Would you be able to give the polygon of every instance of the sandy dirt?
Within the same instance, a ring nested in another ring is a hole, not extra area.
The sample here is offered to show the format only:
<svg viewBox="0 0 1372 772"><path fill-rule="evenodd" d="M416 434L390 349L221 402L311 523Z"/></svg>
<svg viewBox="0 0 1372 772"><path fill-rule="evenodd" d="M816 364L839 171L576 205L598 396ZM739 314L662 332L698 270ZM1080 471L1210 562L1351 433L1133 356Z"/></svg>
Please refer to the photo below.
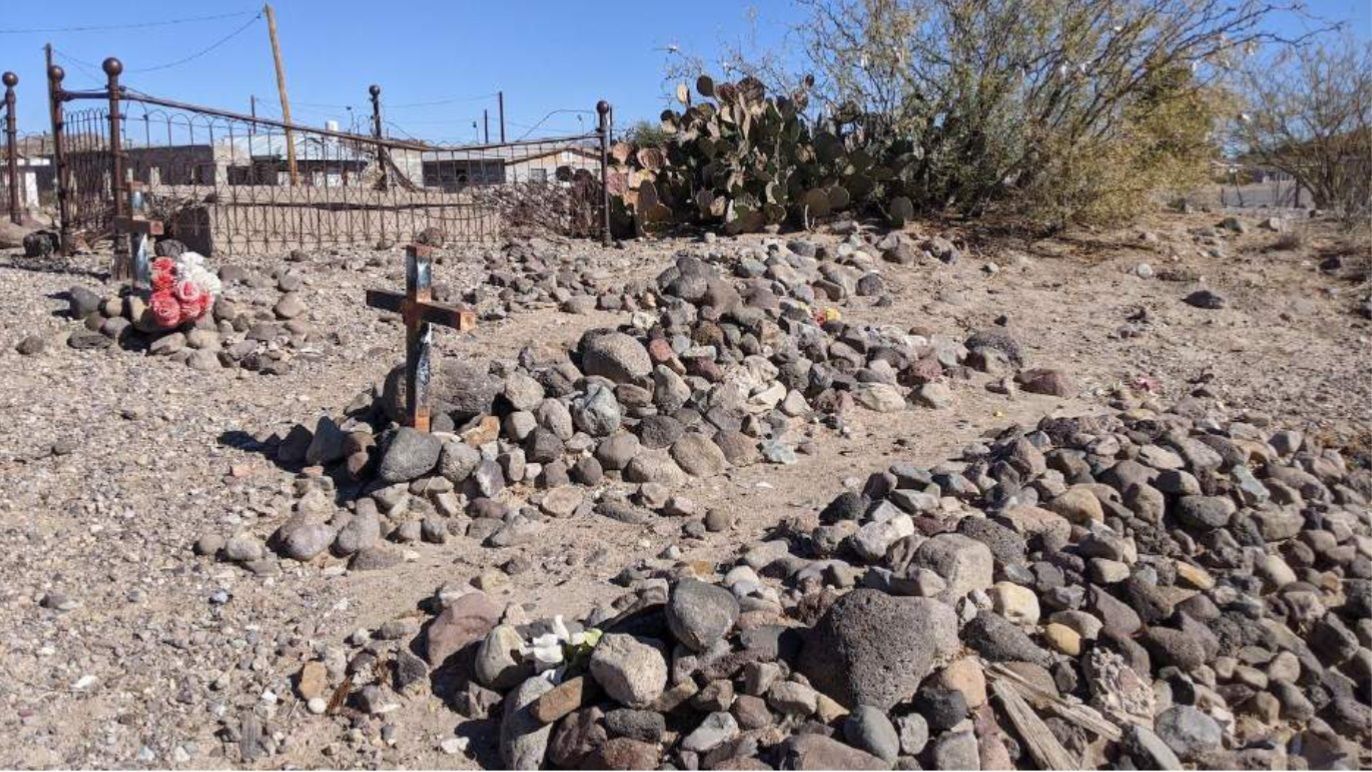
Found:
<svg viewBox="0 0 1372 772"><path fill-rule="evenodd" d="M790 516L809 519L844 486L899 457L932 465L988 430L1053 414L1106 410L1124 385L1149 386L1166 402L1200 388L1229 404L1366 449L1372 418L1372 324L1354 312L1368 291L1366 279L1347 278L1362 246L1313 225L1296 249L1274 249L1279 235L1251 226L1242 236L1214 230L1218 215L1162 215L1141 227L1037 241L994 237L952 228L967 244L957 264L882 265L893 303L883 308L859 298L840 309L848 321L919 328L960 338L1003 317L1032 365L1065 368L1083 389L1077 397L1004 396L988 391L986 375L954 383L951 409L853 414L846 435L813 423L808 429L816 450L790 466L757 465L682 488L702 511L726 507L738 517L733 530L685 540L680 518L635 527L588 515L559 523L555 540L491 550L462 537L442 545L412 545L414 559L384 571L349 573L332 557L305 565L286 560L266 576L193 554L192 545L204 534L271 533L292 504L293 479L256 449L253 441L342 408L381 378L402 352L403 330L362 305L363 288L402 286L402 253L310 256L304 263L265 258L232 261L262 276L287 267L303 276L312 336L284 376L196 371L176 362L119 348L77 352L62 339L80 326L64 316L62 293L75 283L112 295L105 254L41 261L0 254L0 530L7 545L0 563L0 701L0 767L244 767L225 730L249 710L271 716L278 753L250 765L473 767L491 751L478 727L470 755L439 751L460 720L434 696L410 698L385 719L395 725L388 744L350 729L348 718L309 715L292 691L291 679L305 660L417 607L443 583L462 583L519 555L529 564L496 593L499 601L523 604L532 616L581 613L620 592L609 580L624 568L676 545L685 559L722 560ZM567 314L549 307L517 311L470 334L440 333L441 356L513 356L527 343L574 342L584 329L626 322L628 313ZM766 237L752 236L710 244L683 240L631 243L609 251L577 245L602 270L608 286L651 278L680 250L735 252ZM483 279L483 249L455 249L436 270L436 279L464 287ZM1222 310L1197 310L1181 300L1203 285L1227 298ZM46 351L23 357L14 345L34 332L52 338ZM275 300L271 289L239 287L232 294L246 302ZM1345 268L1334 272L1319 267L1332 254L1344 255Z"/></svg>

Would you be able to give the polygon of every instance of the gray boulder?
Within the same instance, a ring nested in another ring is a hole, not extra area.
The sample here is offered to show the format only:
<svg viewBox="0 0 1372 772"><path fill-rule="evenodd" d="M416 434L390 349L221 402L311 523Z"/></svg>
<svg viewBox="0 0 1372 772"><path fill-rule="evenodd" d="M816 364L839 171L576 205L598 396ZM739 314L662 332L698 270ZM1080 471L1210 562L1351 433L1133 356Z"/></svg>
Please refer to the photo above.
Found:
<svg viewBox="0 0 1372 772"><path fill-rule="evenodd" d="M864 588L852 591L835 602L806 637L797 666L816 688L848 707L864 703L885 710L910 697L939 662L958 650L956 614L952 607L931 599L899 597Z"/></svg>
<svg viewBox="0 0 1372 772"><path fill-rule="evenodd" d="M411 427L402 427L392 437L381 460L378 470L378 475L381 480L388 483L404 482L418 478L432 471L438 463L443 444L439 438L429 433L419 431Z"/></svg>
<svg viewBox="0 0 1372 772"><path fill-rule="evenodd" d="M539 697L553 688L552 684L540 677L533 677L526 680L505 697L503 714L500 729L500 755L506 768L518 770L536 770L542 767L553 727L553 724L544 724L533 715L533 707Z"/></svg>
<svg viewBox="0 0 1372 772"><path fill-rule="evenodd" d="M601 376L617 383L636 381L649 375L652 371L652 363L647 351L637 340L624 333L593 330L584 334L579 343L580 362L582 371L589 376Z"/></svg>
<svg viewBox="0 0 1372 772"><path fill-rule="evenodd" d="M666 608L667 622L677 640L694 651L705 651L729 633L740 614L740 605L731 592L719 586L693 579L681 579L673 590Z"/></svg>

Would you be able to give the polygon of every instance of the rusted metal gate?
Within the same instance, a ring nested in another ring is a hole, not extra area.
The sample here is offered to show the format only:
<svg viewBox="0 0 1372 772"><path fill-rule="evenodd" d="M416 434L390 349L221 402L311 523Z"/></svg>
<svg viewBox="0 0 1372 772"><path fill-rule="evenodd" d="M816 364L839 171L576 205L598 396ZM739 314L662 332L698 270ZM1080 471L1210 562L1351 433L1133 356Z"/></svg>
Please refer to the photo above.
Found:
<svg viewBox="0 0 1372 772"><path fill-rule="evenodd" d="M62 87L63 69L51 66L49 79L59 215L63 246L109 236L127 206L130 182L139 182L148 215L165 222L169 235L204 253L240 254L400 243L437 228L449 242L484 242L526 225L549 228L569 235L608 238L606 174L611 129L609 105L601 101L597 129L587 134L485 145L445 146L382 136L380 87L371 86L372 131L369 135L305 126L142 94L121 84L122 64L110 57L103 65L108 80L105 89L71 92ZM81 109L65 109L75 103L98 103Z"/></svg>

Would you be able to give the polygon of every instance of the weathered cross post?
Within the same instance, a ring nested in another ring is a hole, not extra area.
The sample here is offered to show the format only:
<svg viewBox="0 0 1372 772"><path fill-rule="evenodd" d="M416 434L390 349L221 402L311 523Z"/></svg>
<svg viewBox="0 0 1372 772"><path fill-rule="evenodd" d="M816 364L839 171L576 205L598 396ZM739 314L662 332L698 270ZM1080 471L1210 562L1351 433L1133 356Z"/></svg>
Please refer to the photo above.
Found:
<svg viewBox="0 0 1372 772"><path fill-rule="evenodd" d="M430 429L430 412L428 392L431 370L432 324L440 324L463 332L476 326L474 311L469 308L432 302L432 246L413 244L406 247L406 290L404 294L383 290L366 290L366 302L368 306L401 314L406 326L406 424L425 433Z"/></svg>
<svg viewBox="0 0 1372 772"><path fill-rule="evenodd" d="M134 245L130 268L132 276L119 278L131 278L135 289L146 290L151 287L151 237L163 235L165 231L163 222L159 220L150 220L146 218L147 202L143 184L137 181L128 181L126 185L128 196L125 209L129 214L125 216L117 216L114 223L116 233L124 234L133 240Z"/></svg>

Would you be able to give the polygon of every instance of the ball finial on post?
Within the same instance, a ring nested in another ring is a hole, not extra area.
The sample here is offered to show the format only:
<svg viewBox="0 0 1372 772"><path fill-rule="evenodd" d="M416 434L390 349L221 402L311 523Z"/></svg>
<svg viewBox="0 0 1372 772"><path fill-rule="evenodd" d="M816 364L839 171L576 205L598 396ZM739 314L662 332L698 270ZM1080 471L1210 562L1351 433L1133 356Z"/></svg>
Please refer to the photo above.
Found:
<svg viewBox="0 0 1372 772"><path fill-rule="evenodd" d="M6 71L0 77L0 81L2 81L4 86L11 88L15 87L19 81L17 74L11 71Z"/></svg>
<svg viewBox="0 0 1372 772"><path fill-rule="evenodd" d="M602 99L596 103L596 110L599 115L604 116L609 112L610 108L608 101Z"/></svg>
<svg viewBox="0 0 1372 772"><path fill-rule="evenodd" d="M108 76L115 77L122 73L124 68L122 63L117 57L108 57L102 63L102 69Z"/></svg>
<svg viewBox="0 0 1372 772"><path fill-rule="evenodd" d="M377 97L381 92L381 88L378 84L373 84L368 88L369 94L373 97Z"/></svg>
<svg viewBox="0 0 1372 772"><path fill-rule="evenodd" d="M65 77L65 71L61 66L53 64L49 67L47 72L49 80L59 84Z"/></svg>

